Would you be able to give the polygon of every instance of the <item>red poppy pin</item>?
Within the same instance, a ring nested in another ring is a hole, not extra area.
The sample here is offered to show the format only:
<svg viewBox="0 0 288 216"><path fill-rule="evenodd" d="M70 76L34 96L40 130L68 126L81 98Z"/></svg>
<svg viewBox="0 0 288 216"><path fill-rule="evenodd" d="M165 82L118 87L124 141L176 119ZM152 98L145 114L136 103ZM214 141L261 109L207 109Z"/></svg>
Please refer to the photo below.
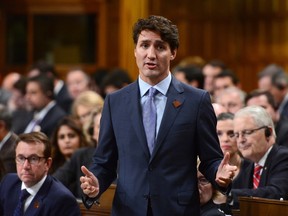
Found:
<svg viewBox="0 0 288 216"><path fill-rule="evenodd" d="M39 202L37 201L35 201L33 206L35 207L33 208L37 208L35 209L39 208Z"/></svg>
<svg viewBox="0 0 288 216"><path fill-rule="evenodd" d="M173 106L176 108L178 108L181 104L182 103L177 100L176 100L174 101L173 102Z"/></svg>

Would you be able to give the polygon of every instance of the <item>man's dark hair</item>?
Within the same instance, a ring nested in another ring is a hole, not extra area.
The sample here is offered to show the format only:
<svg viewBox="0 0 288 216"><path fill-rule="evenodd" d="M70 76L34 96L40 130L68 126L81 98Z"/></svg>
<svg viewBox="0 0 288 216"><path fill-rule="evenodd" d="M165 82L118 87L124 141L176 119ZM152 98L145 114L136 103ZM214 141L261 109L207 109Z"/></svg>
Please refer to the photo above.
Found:
<svg viewBox="0 0 288 216"><path fill-rule="evenodd" d="M104 78L102 82L101 87L103 89L108 86L111 85L117 88L117 89L121 89L122 88L126 85L130 84L132 81L132 80L129 75L127 71L119 68L118 69L114 69Z"/></svg>
<svg viewBox="0 0 288 216"><path fill-rule="evenodd" d="M176 25L173 25L171 21L166 18L159 16L151 15L153 16L150 16L146 19L138 19L133 28L133 38L134 44L137 44L139 36L139 35L143 30L147 30L155 32L160 34L162 40L168 43L172 51L178 48L179 46L179 38L178 29Z"/></svg>
<svg viewBox="0 0 288 216"><path fill-rule="evenodd" d="M288 87L288 79L286 73L282 72L284 73L276 73L272 75L271 80L271 84L280 90L283 90Z"/></svg>
<svg viewBox="0 0 288 216"><path fill-rule="evenodd" d="M239 83L239 79L238 78L234 72L228 69L224 69L226 70L222 70L219 74L215 76L215 79L219 78L230 77L234 85L237 85Z"/></svg>
<svg viewBox="0 0 288 216"><path fill-rule="evenodd" d="M36 69L39 71L39 74L44 74L50 76L52 75L53 79L56 78L58 78L58 74L56 72L55 68L53 64L50 64L45 61L41 60L40 60L36 62L30 67L30 71Z"/></svg>
<svg viewBox="0 0 288 216"><path fill-rule="evenodd" d="M185 74L185 78L189 81L187 82L191 82L195 80L198 82L198 86L197 88L203 89L204 87L204 76L202 72L201 68L193 66L188 66L186 67L178 67L174 70L174 74L178 72L183 72Z"/></svg>
<svg viewBox="0 0 288 216"><path fill-rule="evenodd" d="M39 84L40 88L45 95L52 100L54 99L54 83L52 78L46 75L42 74L37 76L29 78L27 82L27 85L30 82L37 82Z"/></svg>
<svg viewBox="0 0 288 216"><path fill-rule="evenodd" d="M223 112L225 113L220 113L217 117L217 121L232 120L234 119L234 114L229 112Z"/></svg>
<svg viewBox="0 0 288 216"><path fill-rule="evenodd" d="M32 132L30 133L20 134L16 143L15 149L17 146L21 141L29 144L38 143L43 143L45 147L43 152L44 156L46 159L50 157L51 157L52 147L51 148L51 143L49 139L44 133L40 132Z"/></svg>
<svg viewBox="0 0 288 216"><path fill-rule="evenodd" d="M227 69L227 68L226 64L222 61L217 59L212 59L214 60L211 60L204 65L212 65L210 66L221 68L223 70Z"/></svg>
<svg viewBox="0 0 288 216"><path fill-rule="evenodd" d="M245 99L245 103L247 106L247 102L251 99L255 97L258 97L262 95L266 96L268 102L276 111L276 105L273 95L268 91L257 89L255 90L254 90L247 94L246 98Z"/></svg>

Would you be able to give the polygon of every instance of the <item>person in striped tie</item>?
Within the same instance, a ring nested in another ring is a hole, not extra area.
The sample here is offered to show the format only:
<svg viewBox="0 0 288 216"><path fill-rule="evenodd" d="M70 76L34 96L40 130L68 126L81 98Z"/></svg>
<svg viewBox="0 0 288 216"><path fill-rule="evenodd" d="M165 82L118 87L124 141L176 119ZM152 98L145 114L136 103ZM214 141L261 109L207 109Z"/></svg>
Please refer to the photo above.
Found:
<svg viewBox="0 0 288 216"><path fill-rule="evenodd" d="M288 199L288 148L283 146L279 146L275 143L276 137L273 121L267 111L263 108L259 106L249 106L239 110L235 115L234 120L234 134L236 138L238 148L244 158L251 160L253 162L244 169L240 171L238 178L233 181L230 200L234 208L238 208L239 203L237 198L241 196L258 197L274 199Z"/></svg>

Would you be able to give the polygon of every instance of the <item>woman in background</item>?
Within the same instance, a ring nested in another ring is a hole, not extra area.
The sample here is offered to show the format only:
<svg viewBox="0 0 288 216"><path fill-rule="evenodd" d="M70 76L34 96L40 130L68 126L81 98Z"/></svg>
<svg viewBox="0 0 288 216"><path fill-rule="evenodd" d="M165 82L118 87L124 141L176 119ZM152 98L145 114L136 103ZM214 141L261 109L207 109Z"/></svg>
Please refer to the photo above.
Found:
<svg viewBox="0 0 288 216"><path fill-rule="evenodd" d="M77 121L70 117L64 117L59 123L56 127L52 137L52 151L53 161L52 166L49 173L53 173L61 166L67 161L71 158L72 154L78 149L82 147L86 147L89 146L89 145L84 135L81 127Z"/></svg>

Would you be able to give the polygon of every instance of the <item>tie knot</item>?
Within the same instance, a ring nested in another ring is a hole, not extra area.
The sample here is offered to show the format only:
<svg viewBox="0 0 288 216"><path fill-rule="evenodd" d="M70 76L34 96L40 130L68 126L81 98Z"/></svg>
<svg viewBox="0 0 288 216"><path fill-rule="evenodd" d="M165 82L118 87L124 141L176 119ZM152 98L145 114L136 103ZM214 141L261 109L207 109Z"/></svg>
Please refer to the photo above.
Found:
<svg viewBox="0 0 288 216"><path fill-rule="evenodd" d="M29 197L30 195L30 194L26 189L22 189L24 190L21 190L20 197L19 199L23 201Z"/></svg>
<svg viewBox="0 0 288 216"><path fill-rule="evenodd" d="M150 97L154 97L157 93L158 92L157 89L156 89L152 87L149 89L149 92L148 96Z"/></svg>

